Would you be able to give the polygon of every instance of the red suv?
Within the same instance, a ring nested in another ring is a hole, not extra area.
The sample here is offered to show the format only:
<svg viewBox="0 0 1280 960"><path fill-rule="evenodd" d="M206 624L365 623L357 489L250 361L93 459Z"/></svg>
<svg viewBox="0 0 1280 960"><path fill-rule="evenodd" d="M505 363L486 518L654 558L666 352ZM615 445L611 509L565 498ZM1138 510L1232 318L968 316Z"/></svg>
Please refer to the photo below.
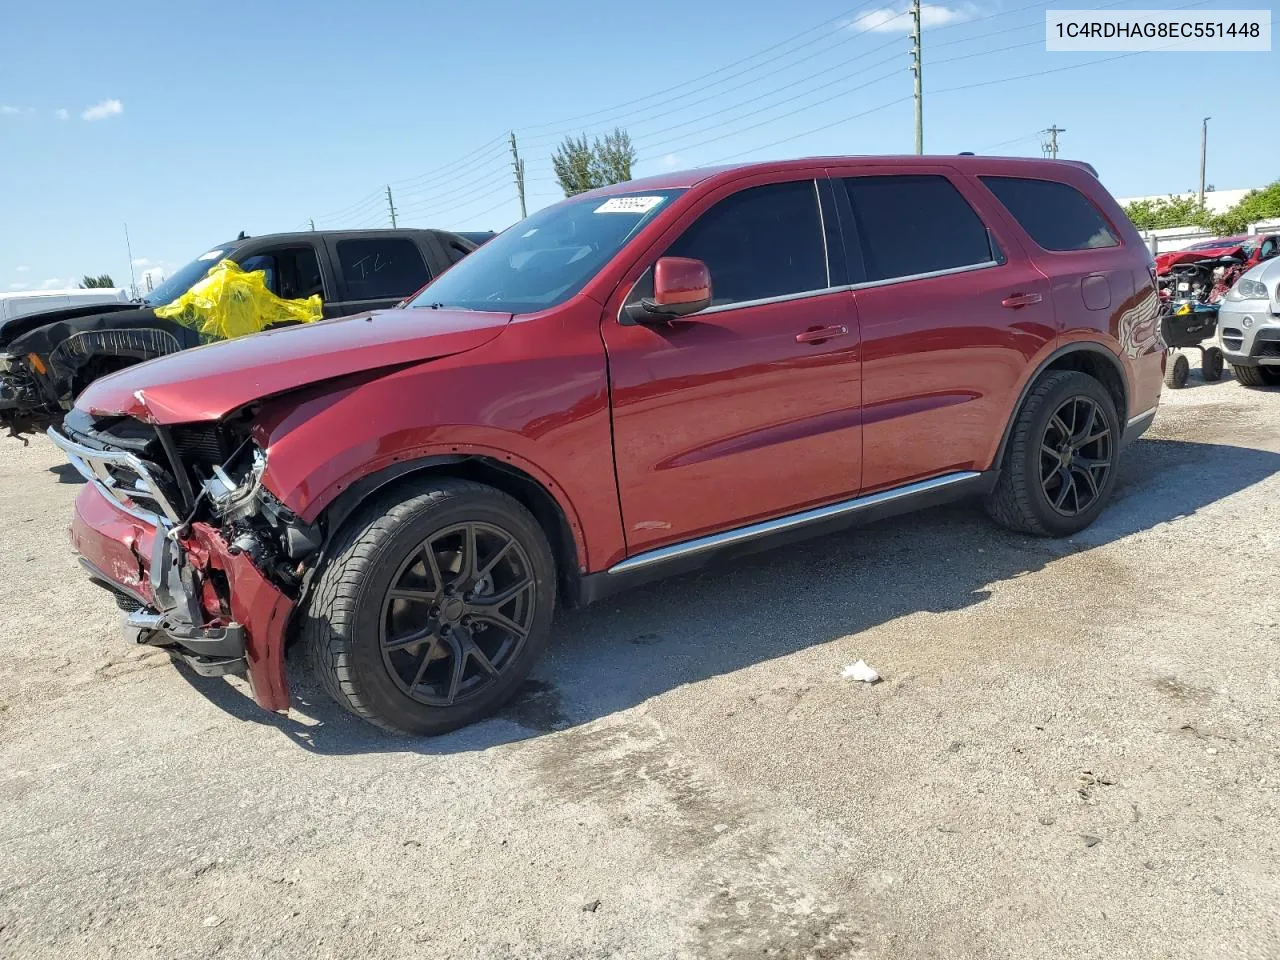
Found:
<svg viewBox="0 0 1280 960"><path fill-rule="evenodd" d="M170 648L205 675L245 671L263 708L286 710L285 649L300 641L328 692L350 711L395 731L435 734L486 716L514 692L546 644L557 600L572 606L728 555L963 496L979 495L1000 524L1036 535L1068 536L1097 518L1113 486L1120 450L1153 420L1164 373L1153 265L1138 234L1086 164L966 156L810 159L673 173L575 196L517 223L433 282L406 307L271 332L180 353L98 380L52 436L89 481L78 497L71 535L91 578L117 595L136 641Z"/></svg>

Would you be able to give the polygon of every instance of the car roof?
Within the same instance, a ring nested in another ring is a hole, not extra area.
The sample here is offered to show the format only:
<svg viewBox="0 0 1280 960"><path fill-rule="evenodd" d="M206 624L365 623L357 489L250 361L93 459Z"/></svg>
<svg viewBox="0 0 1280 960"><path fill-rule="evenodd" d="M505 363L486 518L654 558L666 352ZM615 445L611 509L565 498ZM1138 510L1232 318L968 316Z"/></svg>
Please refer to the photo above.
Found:
<svg viewBox="0 0 1280 960"><path fill-rule="evenodd" d="M328 229L259 234L242 237L216 244L209 249L220 248L233 249L247 242L268 239L274 242L295 240L302 241L315 238L319 235L351 235L372 236L384 235L399 236L426 233L456 235L451 231L435 228L388 228L366 229Z"/></svg>
<svg viewBox="0 0 1280 960"><path fill-rule="evenodd" d="M646 190L690 188L714 179L735 179L743 174L781 172L829 165L852 166L901 166L906 169L923 165L946 165L963 172L991 172L993 162L997 161L1002 172L1024 171L1028 177L1037 172L1041 176L1050 171L1068 169L1083 169L1096 177L1096 172L1089 164L1079 161L1038 158L965 155L876 155L820 156L783 160L712 166L660 174L603 187L588 192L580 196L605 196Z"/></svg>

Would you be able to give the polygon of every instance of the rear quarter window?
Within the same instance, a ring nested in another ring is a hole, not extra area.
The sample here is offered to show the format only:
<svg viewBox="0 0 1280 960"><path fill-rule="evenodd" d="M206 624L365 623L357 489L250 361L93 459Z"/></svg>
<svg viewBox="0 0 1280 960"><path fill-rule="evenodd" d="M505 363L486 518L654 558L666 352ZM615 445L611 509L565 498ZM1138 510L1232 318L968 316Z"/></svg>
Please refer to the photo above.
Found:
<svg viewBox="0 0 1280 960"><path fill-rule="evenodd" d="M1068 184L1053 181L1011 177L981 176L980 180L986 185L1035 242L1045 250L1059 252L1114 247L1119 245L1119 240L1098 209L1083 193Z"/></svg>

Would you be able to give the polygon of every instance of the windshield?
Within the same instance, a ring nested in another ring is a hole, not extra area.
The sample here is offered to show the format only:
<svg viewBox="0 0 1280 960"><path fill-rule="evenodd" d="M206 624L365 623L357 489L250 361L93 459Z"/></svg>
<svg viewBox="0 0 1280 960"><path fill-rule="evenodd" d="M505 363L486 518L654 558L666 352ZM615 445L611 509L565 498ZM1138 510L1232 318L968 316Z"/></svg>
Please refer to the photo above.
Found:
<svg viewBox="0 0 1280 960"><path fill-rule="evenodd" d="M149 306L164 306L175 300L187 291L207 273L209 269L225 256L228 251L224 248L216 248L203 254L174 273L143 297L143 302Z"/></svg>
<svg viewBox="0 0 1280 960"><path fill-rule="evenodd" d="M629 240L682 190L660 190L570 201L535 213L481 246L424 289L409 305L413 307L439 306L527 314L554 306L576 294Z"/></svg>

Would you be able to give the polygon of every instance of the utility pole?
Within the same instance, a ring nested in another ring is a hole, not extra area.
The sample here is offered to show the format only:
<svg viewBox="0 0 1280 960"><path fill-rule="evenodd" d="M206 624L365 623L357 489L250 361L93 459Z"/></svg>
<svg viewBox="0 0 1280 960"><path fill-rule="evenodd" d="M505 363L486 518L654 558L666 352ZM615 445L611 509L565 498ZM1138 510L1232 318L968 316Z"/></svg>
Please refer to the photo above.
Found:
<svg viewBox="0 0 1280 960"><path fill-rule="evenodd" d="M1202 136L1200 154L1200 171L1199 182L1198 205L1203 209L1205 201L1206 165L1207 141L1207 124L1211 117L1205 117L1202 121Z"/></svg>
<svg viewBox="0 0 1280 960"><path fill-rule="evenodd" d="M315 227L314 220L313 218L309 218L310 231L315 232Z"/></svg>
<svg viewBox="0 0 1280 960"><path fill-rule="evenodd" d="M1066 129L1057 127L1056 123L1047 129L1041 132L1049 137L1042 145L1045 156L1053 159L1057 159L1058 153L1058 134L1066 132Z"/></svg>
<svg viewBox="0 0 1280 960"><path fill-rule="evenodd" d="M512 164L519 201L522 220L527 216L524 177L524 161L519 157L516 138L514 132L510 132L510 143L513 159Z"/></svg>
<svg viewBox="0 0 1280 960"><path fill-rule="evenodd" d="M126 221L124 227L126 242L127 253L129 261L131 280L131 292L134 297L138 297L139 292L134 271L130 240Z"/></svg>
<svg viewBox="0 0 1280 960"><path fill-rule="evenodd" d="M393 229L397 227L397 223L396 210L393 201L392 192L390 187L388 184L386 188L386 193L390 217L391 225Z"/></svg>
<svg viewBox="0 0 1280 960"><path fill-rule="evenodd" d="M921 41L921 7L920 0L912 0L911 7L912 27L910 36L911 40L912 71L914 78L915 144L915 153L919 155L923 154L922 84Z"/></svg>

